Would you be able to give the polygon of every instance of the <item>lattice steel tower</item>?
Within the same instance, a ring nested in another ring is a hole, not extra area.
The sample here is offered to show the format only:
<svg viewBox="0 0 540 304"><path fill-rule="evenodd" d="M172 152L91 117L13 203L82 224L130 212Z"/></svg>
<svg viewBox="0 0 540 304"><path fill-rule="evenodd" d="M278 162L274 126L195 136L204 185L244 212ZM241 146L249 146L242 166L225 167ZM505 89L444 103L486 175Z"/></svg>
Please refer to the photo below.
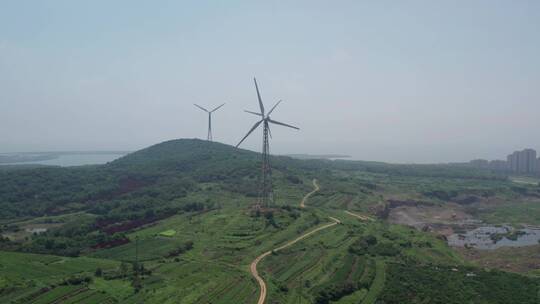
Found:
<svg viewBox="0 0 540 304"><path fill-rule="evenodd" d="M274 204L274 200L272 183L270 159L269 138L272 138L270 127L270 123L280 125L299 130L297 127L270 119L270 115L281 102L280 100L271 108L269 112L265 114L265 110L264 107L256 79L254 77L254 81L258 99L260 109L260 113L244 110L248 113L259 116L262 119L255 123L242 140L235 146L238 147L250 134L262 124L263 124L263 136L262 159L261 185L260 187L259 206L267 207Z"/></svg>

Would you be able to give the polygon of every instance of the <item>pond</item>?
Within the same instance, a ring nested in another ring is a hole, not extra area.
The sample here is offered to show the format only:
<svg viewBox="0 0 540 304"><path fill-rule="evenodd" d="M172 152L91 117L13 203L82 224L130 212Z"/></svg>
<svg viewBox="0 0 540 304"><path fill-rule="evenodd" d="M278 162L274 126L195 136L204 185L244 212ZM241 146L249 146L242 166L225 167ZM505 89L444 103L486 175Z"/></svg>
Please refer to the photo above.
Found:
<svg viewBox="0 0 540 304"><path fill-rule="evenodd" d="M448 237L448 243L450 246L463 247L470 247L478 249L490 250L502 247L518 247L529 246L539 244L540 238L540 228L536 227L527 227L520 229L516 229L510 226L482 226L461 234L453 234Z"/></svg>

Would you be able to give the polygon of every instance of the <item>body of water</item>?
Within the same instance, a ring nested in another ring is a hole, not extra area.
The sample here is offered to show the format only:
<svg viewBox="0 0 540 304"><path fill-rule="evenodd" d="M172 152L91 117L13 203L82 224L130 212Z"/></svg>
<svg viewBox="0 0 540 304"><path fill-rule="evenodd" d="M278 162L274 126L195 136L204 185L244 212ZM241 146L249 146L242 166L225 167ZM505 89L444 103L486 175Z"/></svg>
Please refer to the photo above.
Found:
<svg viewBox="0 0 540 304"><path fill-rule="evenodd" d="M539 244L540 236L540 228L536 227L528 227L521 229L515 229L509 226L503 226L499 227L493 226L483 226L462 234L453 234L448 237L448 244L451 246L465 247L466 246L479 249L484 249L488 250L495 249L502 247L518 247L529 246Z"/></svg>
<svg viewBox="0 0 540 304"><path fill-rule="evenodd" d="M45 160L31 161L20 162L10 163L4 163L1 165L29 165L34 164L66 167L73 166L89 165L104 164L112 161L121 157L127 153L77 153L71 154L67 153L63 153L54 158Z"/></svg>

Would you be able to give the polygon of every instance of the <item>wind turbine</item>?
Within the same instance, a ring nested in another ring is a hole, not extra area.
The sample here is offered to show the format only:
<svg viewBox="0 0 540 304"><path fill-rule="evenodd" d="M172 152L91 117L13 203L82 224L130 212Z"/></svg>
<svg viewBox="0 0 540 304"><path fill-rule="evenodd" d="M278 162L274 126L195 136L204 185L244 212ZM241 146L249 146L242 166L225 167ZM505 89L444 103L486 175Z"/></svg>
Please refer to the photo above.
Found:
<svg viewBox="0 0 540 304"><path fill-rule="evenodd" d="M274 120L270 118L270 115L281 102L281 99L272 107L268 113L265 113L265 109L261 97L256 79L254 77L254 82L257 94L258 101L260 109L260 113L245 110L245 112L261 117L260 120L253 125L246 135L236 146L237 147L256 129L262 124L263 126L263 138L262 161L262 174L260 203L265 207L267 207L274 202L271 178L270 156L269 145L269 135L271 138L270 124L275 124L299 130L297 127Z"/></svg>
<svg viewBox="0 0 540 304"><path fill-rule="evenodd" d="M194 104L195 106L204 111L208 113L208 130L207 139L208 141L212 141L212 123L211 125L212 117L212 113L216 111L220 108L226 104L224 102L223 104L210 111L209 111L201 106Z"/></svg>

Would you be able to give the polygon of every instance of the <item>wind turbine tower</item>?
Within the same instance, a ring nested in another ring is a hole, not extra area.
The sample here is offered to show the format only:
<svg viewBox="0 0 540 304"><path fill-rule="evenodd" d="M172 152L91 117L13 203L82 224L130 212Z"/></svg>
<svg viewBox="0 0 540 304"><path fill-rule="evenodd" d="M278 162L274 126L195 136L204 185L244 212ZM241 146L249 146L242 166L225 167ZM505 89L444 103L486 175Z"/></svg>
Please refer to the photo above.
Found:
<svg viewBox="0 0 540 304"><path fill-rule="evenodd" d="M270 115L281 102L280 99L266 114L256 79L254 77L254 82L257 94L258 101L260 109L260 113L245 110L245 112L261 117L259 121L255 123L245 136L236 146L237 147L256 129L262 124L263 126L263 136L262 159L262 167L261 184L259 206L269 207L269 205L273 205L274 201L271 176L271 174L269 140L272 137L270 128L270 124L275 124L299 130L297 127L274 120L270 118Z"/></svg>
<svg viewBox="0 0 540 304"><path fill-rule="evenodd" d="M226 104L224 102L223 104L210 111L209 111L201 106L194 104L195 106L204 111L208 113L208 130L207 139L208 141L212 141L213 140L212 135L212 113L216 111L220 108Z"/></svg>

